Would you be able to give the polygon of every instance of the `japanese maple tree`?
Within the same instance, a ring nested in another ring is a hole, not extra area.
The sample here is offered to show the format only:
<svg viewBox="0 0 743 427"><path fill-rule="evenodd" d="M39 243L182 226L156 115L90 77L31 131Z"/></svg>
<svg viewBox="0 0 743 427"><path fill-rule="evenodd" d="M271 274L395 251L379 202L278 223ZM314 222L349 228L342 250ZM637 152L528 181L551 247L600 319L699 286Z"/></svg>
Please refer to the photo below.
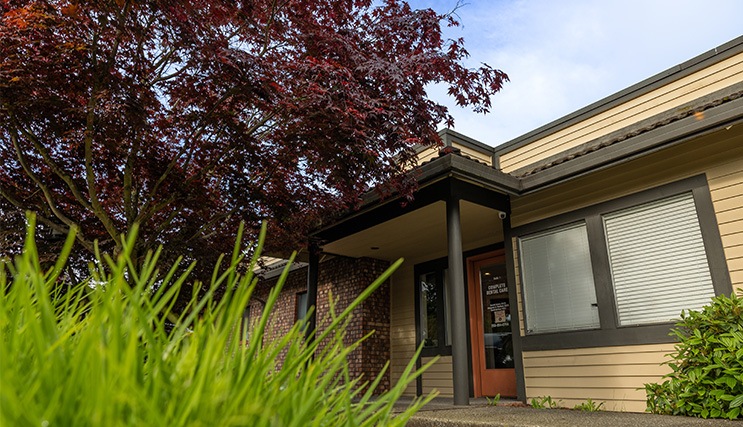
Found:
<svg viewBox="0 0 743 427"><path fill-rule="evenodd" d="M445 107L427 98L426 86L444 82L457 103L487 113L491 98L508 78L503 72L483 64L479 69L466 68L463 40L445 40L441 25L458 25L452 17L429 10L413 10L404 1L338 0L286 0L26 1L4 0L0 10L0 210L18 226L21 211L33 210L51 238L78 226L76 253L83 258L98 244L105 250L117 250L125 233L136 223L140 224L139 256L165 242L168 253L207 259L228 250L239 220L256 230L261 220L270 219L273 249L293 249L302 244L308 230L358 203L359 195L375 186L410 193L415 185L402 173L412 160L416 144L437 144L436 125L453 122ZM4 226L1 253L13 252L10 227Z"/></svg>

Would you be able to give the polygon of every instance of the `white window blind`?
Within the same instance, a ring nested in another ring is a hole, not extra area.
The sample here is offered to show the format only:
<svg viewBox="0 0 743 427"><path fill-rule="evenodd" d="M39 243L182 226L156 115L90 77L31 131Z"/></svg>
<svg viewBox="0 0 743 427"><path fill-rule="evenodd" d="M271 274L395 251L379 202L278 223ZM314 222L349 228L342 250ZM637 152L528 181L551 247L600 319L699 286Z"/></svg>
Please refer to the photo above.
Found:
<svg viewBox="0 0 743 427"><path fill-rule="evenodd" d="M682 309L698 309L708 303L714 292L692 193L690 192L605 215L604 222L620 326L672 321L679 318Z"/></svg>
<svg viewBox="0 0 743 427"><path fill-rule="evenodd" d="M527 333L537 333L597 328L600 326L586 228L585 223L581 223L519 239L526 315Z"/></svg>

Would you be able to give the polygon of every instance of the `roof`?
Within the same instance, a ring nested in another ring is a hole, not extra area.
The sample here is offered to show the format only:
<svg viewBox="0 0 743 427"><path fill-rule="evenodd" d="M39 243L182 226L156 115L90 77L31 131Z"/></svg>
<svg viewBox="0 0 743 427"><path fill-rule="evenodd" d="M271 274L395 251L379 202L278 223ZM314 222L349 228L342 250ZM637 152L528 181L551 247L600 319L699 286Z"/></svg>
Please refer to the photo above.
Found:
<svg viewBox="0 0 743 427"><path fill-rule="evenodd" d="M704 120L705 111L741 98L743 94L743 81L696 100L677 108L664 112L578 146L549 157L529 166L512 171L512 175L520 178L531 175L563 163L646 133L691 116L698 120Z"/></svg>
<svg viewBox="0 0 743 427"><path fill-rule="evenodd" d="M429 191L447 178L454 178L504 195L519 196L651 153L705 134L743 124L743 82L739 82L722 89L590 141L509 173L470 157L454 146L451 141L464 142L463 146L482 152L488 151L486 145L448 129L439 132L446 145L435 156L408 172L417 180L420 192ZM713 64L743 52L743 36L585 108L494 149L494 157L593 116ZM317 234L352 220L358 216L368 215L379 208L383 209L400 196L395 194L384 197L375 190L365 194L358 210L350 211L313 233Z"/></svg>
<svg viewBox="0 0 743 427"><path fill-rule="evenodd" d="M529 144L548 135L559 131L624 103L632 99L653 91L660 87L694 73L743 52L743 36L740 36L683 63L679 64L627 88L558 119L514 139L495 147L496 156L509 152Z"/></svg>

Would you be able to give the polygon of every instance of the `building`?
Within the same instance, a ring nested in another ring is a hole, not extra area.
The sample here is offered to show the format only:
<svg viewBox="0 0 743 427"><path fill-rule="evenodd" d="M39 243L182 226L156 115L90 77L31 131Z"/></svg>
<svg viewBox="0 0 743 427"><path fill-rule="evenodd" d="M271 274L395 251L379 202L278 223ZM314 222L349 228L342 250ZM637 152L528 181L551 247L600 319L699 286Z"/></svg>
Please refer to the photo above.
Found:
<svg viewBox="0 0 743 427"><path fill-rule="evenodd" d="M442 357L408 393L424 393L435 388L461 405L472 396L510 395L522 400L547 395L569 407L590 398L604 403L607 410L644 411L645 403L644 383L657 381L670 369L662 363L674 345L668 333L682 309L700 308L713 296L743 289L743 36L509 142L494 148L447 129L441 133L444 149L421 149L419 166L412 171L420 183L414 201L403 206L394 198L379 200L371 196L361 209L313 233L319 249L311 254L308 267L293 272L276 316L278 324L294 322L305 300L316 301L321 318L329 292L348 302L391 262L403 256L407 261L362 309L350 331L351 338L378 331L351 363L355 372L374 375L388 358L391 362L390 380L394 382L420 342L424 343L422 362L436 355Z"/></svg>

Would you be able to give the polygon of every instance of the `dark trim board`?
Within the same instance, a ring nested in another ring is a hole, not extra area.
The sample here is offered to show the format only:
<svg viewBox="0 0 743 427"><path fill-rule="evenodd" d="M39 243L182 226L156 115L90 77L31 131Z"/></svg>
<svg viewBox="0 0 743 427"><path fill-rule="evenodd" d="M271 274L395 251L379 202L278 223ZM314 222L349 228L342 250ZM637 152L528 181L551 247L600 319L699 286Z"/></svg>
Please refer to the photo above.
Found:
<svg viewBox="0 0 743 427"><path fill-rule="evenodd" d="M421 295L418 279L421 274L433 271L437 273L437 280L443 289L444 272L447 268L448 264L448 257L436 259L414 265L414 274L413 281L414 285L415 311L416 347L422 342L420 318L421 308ZM452 352L451 345L446 345L445 341L439 343L439 347L424 347L421 352L421 357L451 356ZM443 315L437 317L437 328L443 331L445 337L445 306L443 298L440 298L438 310L437 311Z"/></svg>
<svg viewBox="0 0 743 427"><path fill-rule="evenodd" d="M385 203L368 208L333 225L312 233L312 238L330 242L346 237L439 201L446 201L453 193L459 199L504 212L510 213L510 202L508 196L497 192L454 177L445 177L423 187L416 192L414 200L404 205L396 198Z"/></svg>
<svg viewBox="0 0 743 427"><path fill-rule="evenodd" d="M517 399L526 404L526 396L525 375L523 363L523 339L520 332L521 328L521 321L519 317L517 308L516 315L511 315L512 327L512 341L514 356L514 365L516 377ZM516 282L513 241L513 230L511 227L510 214L503 220L504 240L504 250L509 298L509 307L519 307L517 295L518 291Z"/></svg>
<svg viewBox="0 0 743 427"><path fill-rule="evenodd" d="M617 346L632 345L640 345L677 342L674 338L669 335L671 328L675 325L671 323L620 328L616 329L600 329L530 335L522 337L522 351L533 351Z"/></svg>
<svg viewBox="0 0 743 427"><path fill-rule="evenodd" d="M691 191L695 204L714 289L716 295L732 293L732 286L707 181L705 174L692 177L584 208L518 227L512 231L512 236L519 237L585 221L587 231L594 282L599 310L600 329L526 335L522 337L523 351L596 347L675 342L669 333L673 323L652 324L637 326L620 326L618 320L605 234L601 214L635 206ZM523 275L519 281L524 296ZM515 248L520 260L522 255L519 248ZM522 306L525 314L526 308Z"/></svg>

